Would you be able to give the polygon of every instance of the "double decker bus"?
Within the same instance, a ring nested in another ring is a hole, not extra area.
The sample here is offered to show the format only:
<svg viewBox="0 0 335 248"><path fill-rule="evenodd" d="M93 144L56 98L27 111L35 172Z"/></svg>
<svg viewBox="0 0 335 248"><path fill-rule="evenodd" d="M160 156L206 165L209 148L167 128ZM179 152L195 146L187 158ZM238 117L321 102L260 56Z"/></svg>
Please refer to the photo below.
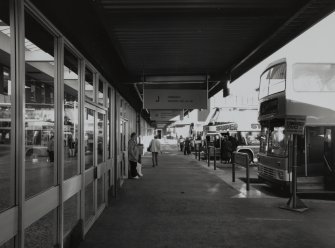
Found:
<svg viewBox="0 0 335 248"><path fill-rule="evenodd" d="M258 119L261 125L260 150L258 160L258 177L271 184L289 187L291 178L291 167L292 135L287 134L285 128L285 120L293 116L303 116L306 120L303 135L297 135L297 161L298 191L300 182L302 190L304 181L310 184L310 190L334 190L335 174L335 64L325 60L320 62L320 56L312 56L315 58L287 58L276 61L268 66L261 75L260 80L259 94L260 106Z"/></svg>

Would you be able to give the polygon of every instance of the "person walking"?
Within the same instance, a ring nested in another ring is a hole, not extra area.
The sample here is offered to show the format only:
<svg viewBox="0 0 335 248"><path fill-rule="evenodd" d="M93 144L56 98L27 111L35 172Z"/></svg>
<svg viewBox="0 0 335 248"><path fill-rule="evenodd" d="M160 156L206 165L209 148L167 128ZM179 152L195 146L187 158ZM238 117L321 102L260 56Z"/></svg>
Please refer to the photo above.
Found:
<svg viewBox="0 0 335 248"><path fill-rule="evenodd" d="M185 156L186 154L189 155L191 151L191 143L189 137L187 137L185 141L184 154Z"/></svg>
<svg viewBox="0 0 335 248"><path fill-rule="evenodd" d="M184 147L184 139L182 135L181 135L178 141L179 145L180 151L183 151Z"/></svg>
<svg viewBox="0 0 335 248"><path fill-rule="evenodd" d="M158 166L158 154L159 152L162 153L161 151L160 140L159 142L158 137L157 134L151 142L150 145L151 149L150 150L152 154L152 161L153 165L152 165L153 167Z"/></svg>
<svg viewBox="0 0 335 248"><path fill-rule="evenodd" d="M131 178L135 179L139 179L139 175L137 170L138 154L136 138L136 134L137 133L133 132L129 141L128 142L128 162L129 160Z"/></svg>

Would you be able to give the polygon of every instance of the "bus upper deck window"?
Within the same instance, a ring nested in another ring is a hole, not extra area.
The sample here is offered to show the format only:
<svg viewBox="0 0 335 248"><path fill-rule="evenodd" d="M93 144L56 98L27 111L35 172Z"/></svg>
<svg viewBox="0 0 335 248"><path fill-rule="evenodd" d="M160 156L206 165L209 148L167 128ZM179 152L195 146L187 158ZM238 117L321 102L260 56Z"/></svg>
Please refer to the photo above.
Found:
<svg viewBox="0 0 335 248"><path fill-rule="evenodd" d="M312 92L320 92L335 91L335 64L315 63L314 64L310 63L301 63L293 65L293 84L295 91Z"/></svg>

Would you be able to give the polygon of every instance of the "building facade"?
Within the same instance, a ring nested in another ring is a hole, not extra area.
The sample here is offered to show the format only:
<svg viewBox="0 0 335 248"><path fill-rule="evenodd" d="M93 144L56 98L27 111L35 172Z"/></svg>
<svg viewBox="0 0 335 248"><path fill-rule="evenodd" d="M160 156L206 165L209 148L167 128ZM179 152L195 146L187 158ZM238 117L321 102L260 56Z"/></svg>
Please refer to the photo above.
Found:
<svg viewBox="0 0 335 248"><path fill-rule="evenodd" d="M73 247L87 232L128 176L127 143L131 132L137 132L144 136L149 125L103 76L29 1L11 0L1 0L0 5L0 248L19 247Z"/></svg>

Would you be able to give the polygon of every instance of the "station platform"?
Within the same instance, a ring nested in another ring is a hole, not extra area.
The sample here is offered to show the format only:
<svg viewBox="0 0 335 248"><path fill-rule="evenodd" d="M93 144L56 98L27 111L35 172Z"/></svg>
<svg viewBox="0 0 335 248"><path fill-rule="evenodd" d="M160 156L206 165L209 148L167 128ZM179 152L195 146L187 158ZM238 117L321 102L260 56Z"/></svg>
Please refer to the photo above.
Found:
<svg viewBox="0 0 335 248"><path fill-rule="evenodd" d="M173 145L163 145L163 154L159 156L159 167L152 167L151 154L145 154L142 160L144 177L138 180L127 180L117 197L96 222L87 234L84 241L80 244L80 248L98 248L115 247L119 248L140 247L146 248L153 247L239 247L261 247L268 248L283 247L298 248L335 247L334 235L335 201L315 200L305 199L304 203L309 207L308 211L301 213L288 211L278 208L287 203L287 197L274 194L269 190L263 190L261 185L252 183L250 191L246 192L243 179L244 172L242 168L238 169L236 182L232 184L230 164L225 165L218 163L218 168L214 171L212 163L208 168L206 161L198 161L194 155L185 155Z"/></svg>

